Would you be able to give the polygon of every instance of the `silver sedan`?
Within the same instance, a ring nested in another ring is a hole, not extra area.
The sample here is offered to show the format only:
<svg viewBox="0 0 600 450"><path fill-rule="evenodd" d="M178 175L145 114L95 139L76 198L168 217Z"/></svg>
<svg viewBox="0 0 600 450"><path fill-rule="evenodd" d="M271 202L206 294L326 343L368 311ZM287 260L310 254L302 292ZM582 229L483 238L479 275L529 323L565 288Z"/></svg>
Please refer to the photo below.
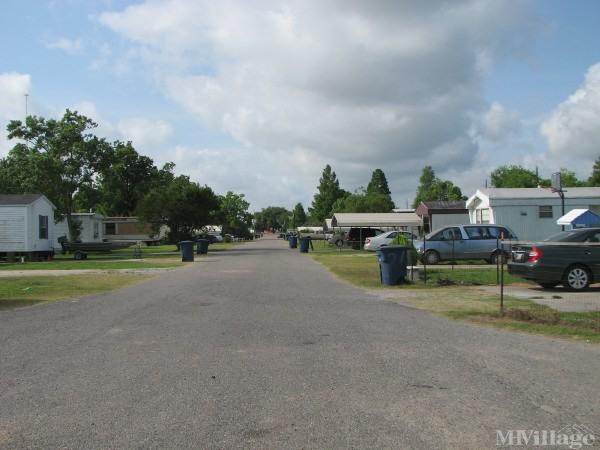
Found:
<svg viewBox="0 0 600 450"><path fill-rule="evenodd" d="M404 235L409 241L419 239L409 231L389 231L378 235L374 237L366 238L364 248L366 250L375 251L385 246L391 245L392 241L400 234Z"/></svg>

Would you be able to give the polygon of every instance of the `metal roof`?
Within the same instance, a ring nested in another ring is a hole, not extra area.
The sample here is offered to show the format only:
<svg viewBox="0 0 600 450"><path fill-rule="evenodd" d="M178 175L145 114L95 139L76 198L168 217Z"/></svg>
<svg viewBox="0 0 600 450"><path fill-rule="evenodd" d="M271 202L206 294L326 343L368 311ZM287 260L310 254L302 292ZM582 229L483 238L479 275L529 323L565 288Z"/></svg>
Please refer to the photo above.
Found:
<svg viewBox="0 0 600 450"><path fill-rule="evenodd" d="M55 206L42 194L0 194L0 205L13 206L19 206L28 205L43 197L49 203L55 208Z"/></svg>
<svg viewBox="0 0 600 450"><path fill-rule="evenodd" d="M555 198L559 195L548 188L543 188L494 188L480 189L477 191L491 199L535 198ZM566 199L567 198L600 198L600 187L568 187L564 189Z"/></svg>
<svg viewBox="0 0 600 450"><path fill-rule="evenodd" d="M421 219L414 213L335 213L332 219L332 227L389 227L412 226L418 226L422 225Z"/></svg>

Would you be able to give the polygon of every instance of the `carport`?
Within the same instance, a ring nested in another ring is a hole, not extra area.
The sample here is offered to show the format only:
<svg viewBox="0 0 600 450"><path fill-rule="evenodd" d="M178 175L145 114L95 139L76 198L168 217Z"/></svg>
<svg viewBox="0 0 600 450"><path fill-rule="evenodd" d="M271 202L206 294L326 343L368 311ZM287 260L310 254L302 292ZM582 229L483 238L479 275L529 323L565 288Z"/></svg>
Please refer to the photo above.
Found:
<svg viewBox="0 0 600 450"><path fill-rule="evenodd" d="M380 228L390 230L407 230L412 232L416 226L417 235L422 224L422 219L413 212L399 212L397 213L335 213L331 222L331 228L341 228L358 227L362 230L362 228ZM360 237L362 243L362 232Z"/></svg>

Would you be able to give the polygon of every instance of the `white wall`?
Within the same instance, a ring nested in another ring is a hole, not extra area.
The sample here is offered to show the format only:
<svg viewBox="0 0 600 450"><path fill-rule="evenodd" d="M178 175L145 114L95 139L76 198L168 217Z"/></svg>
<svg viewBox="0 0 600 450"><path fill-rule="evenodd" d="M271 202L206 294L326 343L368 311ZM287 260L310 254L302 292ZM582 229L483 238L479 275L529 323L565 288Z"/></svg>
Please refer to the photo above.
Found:
<svg viewBox="0 0 600 450"><path fill-rule="evenodd" d="M25 251L32 251L36 252L43 251L52 251L54 246L54 211L50 203L41 197L28 206L28 249ZM40 215L48 217L48 239L39 239L39 217Z"/></svg>
<svg viewBox="0 0 600 450"><path fill-rule="evenodd" d="M88 214L84 215L74 215L73 218L81 222L81 229L80 240L83 242L102 242L104 237L103 216L99 214L91 215ZM58 238L62 236L66 236L69 241L70 237L68 230L67 220L65 218L55 225L55 229L54 248L61 248ZM97 236L94 232L94 224L97 224Z"/></svg>
<svg viewBox="0 0 600 450"><path fill-rule="evenodd" d="M561 203L559 198L542 198L540 199L492 199L490 203L491 205L490 223L508 226L514 231L520 240L539 240L561 231L561 227L555 223L562 215ZM572 209L579 208L587 209L594 205L600 205L600 199L567 199L565 201L565 213ZM539 218L539 206L552 206L553 210L552 218ZM472 210L470 215L471 223L475 223L475 216Z"/></svg>
<svg viewBox="0 0 600 450"><path fill-rule="evenodd" d="M27 206L0 206L0 252L21 252L26 251L27 210Z"/></svg>

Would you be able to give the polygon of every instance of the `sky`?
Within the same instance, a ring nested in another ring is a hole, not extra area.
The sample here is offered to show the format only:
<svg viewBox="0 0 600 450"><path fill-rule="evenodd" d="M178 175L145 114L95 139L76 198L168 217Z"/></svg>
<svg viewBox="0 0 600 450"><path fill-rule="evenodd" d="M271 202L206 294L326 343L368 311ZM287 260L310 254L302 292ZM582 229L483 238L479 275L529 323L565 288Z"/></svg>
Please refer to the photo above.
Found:
<svg viewBox="0 0 600 450"><path fill-rule="evenodd" d="M131 140L138 152L151 156L158 165L173 161L178 172L223 194L229 190L247 195L252 211L271 205L292 208L298 201L309 207L324 166L330 163L345 190L353 191L368 184L373 169L383 168L397 207L412 203L422 168L430 164L440 178L452 180L468 196L485 185L493 168L507 164L520 164L546 177L564 167L587 179L600 150L600 2L593 0L436 0L420 1L374 0L215 1L206 0L5 0L0 18L0 156L5 156L14 144L6 139L6 124L27 114L59 118L69 107L97 121L96 134L111 140Z"/></svg>

